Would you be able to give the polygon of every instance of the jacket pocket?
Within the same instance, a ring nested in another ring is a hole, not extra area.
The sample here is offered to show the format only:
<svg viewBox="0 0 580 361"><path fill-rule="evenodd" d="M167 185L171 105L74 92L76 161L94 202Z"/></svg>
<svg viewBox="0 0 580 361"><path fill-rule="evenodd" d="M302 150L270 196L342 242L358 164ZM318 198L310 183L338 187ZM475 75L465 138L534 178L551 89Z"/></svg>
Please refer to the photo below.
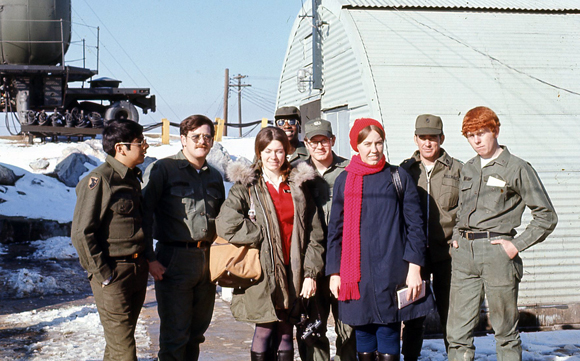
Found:
<svg viewBox="0 0 580 361"><path fill-rule="evenodd" d="M208 217L213 218L217 217L220 207L224 200L224 198L220 190L213 188L208 188L207 191L206 203L208 206L207 213Z"/></svg>
<svg viewBox="0 0 580 361"><path fill-rule="evenodd" d="M173 196L180 198L193 198L195 193L193 187L192 187L188 185L174 185L176 186L171 186L170 190L170 194Z"/></svg>
<svg viewBox="0 0 580 361"><path fill-rule="evenodd" d="M121 197L115 200L114 200L110 207L112 214L111 220L109 226L109 233L108 237L112 239L124 239L131 238L135 233L136 209L135 202L130 198Z"/></svg>
<svg viewBox="0 0 580 361"><path fill-rule="evenodd" d="M456 207L458 203L459 195L459 181L454 179L448 178L443 178L442 181L441 192L439 197L438 202L442 209L448 211Z"/></svg>

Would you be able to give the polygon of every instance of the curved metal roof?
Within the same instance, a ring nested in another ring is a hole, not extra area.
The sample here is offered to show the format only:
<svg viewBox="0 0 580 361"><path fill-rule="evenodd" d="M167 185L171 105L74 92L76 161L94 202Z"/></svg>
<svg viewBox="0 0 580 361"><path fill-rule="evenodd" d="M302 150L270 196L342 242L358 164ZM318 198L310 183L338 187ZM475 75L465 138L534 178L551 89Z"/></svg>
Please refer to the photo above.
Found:
<svg viewBox="0 0 580 361"><path fill-rule="evenodd" d="M339 0L343 7L356 8L364 7L389 8L396 8L400 9L411 8L440 9L473 9L486 10L541 11L545 12L560 11L580 11L580 2L577 0Z"/></svg>

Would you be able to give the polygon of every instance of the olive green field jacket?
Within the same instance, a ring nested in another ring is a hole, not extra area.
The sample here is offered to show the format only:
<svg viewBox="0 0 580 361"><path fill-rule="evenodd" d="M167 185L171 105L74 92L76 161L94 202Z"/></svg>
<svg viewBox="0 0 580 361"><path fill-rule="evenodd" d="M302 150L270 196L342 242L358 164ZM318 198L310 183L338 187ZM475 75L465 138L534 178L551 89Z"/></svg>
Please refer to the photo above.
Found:
<svg viewBox="0 0 580 361"><path fill-rule="evenodd" d="M315 171L305 163L298 164L292 171L288 179L294 206L294 220L290 251L290 264L287 268L283 262L281 234L274 206L263 177L258 175L251 166L236 161L227 168L227 176L234 184L216 219L217 234L233 244L249 244L259 249L262 269L262 278L254 285L244 290L234 290L231 308L233 316L238 320L260 324L278 321L276 310L284 309L298 312L300 307L294 307L305 277L316 278L323 269L323 232L316 205L310 195L305 183L315 177ZM254 212L256 217L250 217Z"/></svg>

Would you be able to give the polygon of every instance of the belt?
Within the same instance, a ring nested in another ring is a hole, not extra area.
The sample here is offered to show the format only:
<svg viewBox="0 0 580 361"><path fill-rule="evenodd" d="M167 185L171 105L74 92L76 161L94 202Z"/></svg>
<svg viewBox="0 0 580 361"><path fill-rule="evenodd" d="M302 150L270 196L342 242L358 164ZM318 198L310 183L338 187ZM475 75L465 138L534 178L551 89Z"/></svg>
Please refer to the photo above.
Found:
<svg viewBox="0 0 580 361"><path fill-rule="evenodd" d="M469 240L481 239L488 238L504 236L508 236L507 235L502 233L485 231L486 232L474 232L462 230L459 230L460 235Z"/></svg>
<svg viewBox="0 0 580 361"><path fill-rule="evenodd" d="M125 256L113 257L110 257L110 258L116 261L122 261L131 262L135 262L138 258L142 256L142 254L136 253L133 254Z"/></svg>
<svg viewBox="0 0 580 361"><path fill-rule="evenodd" d="M190 248L205 248L210 246L210 242L202 241L195 241L191 242L161 242L165 245L171 246L174 247L185 248L189 249Z"/></svg>

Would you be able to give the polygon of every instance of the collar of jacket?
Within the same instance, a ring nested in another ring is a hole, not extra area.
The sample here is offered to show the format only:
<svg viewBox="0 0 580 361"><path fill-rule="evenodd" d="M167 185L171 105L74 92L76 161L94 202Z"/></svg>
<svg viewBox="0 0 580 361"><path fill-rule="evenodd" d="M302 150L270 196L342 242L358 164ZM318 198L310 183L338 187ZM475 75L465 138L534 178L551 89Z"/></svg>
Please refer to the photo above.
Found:
<svg viewBox="0 0 580 361"><path fill-rule="evenodd" d="M237 161L229 164L226 170L226 178L232 182L243 184L244 186L248 186L254 183L258 178L257 174L252 165ZM299 162L292 170L288 179L289 182L293 182L300 186L302 184L307 181L315 178L316 174L315 170L305 162Z"/></svg>
<svg viewBox="0 0 580 361"><path fill-rule="evenodd" d="M292 153L290 157L290 161L294 160L298 158L302 159L306 159L309 155L309 153L304 143L305 142L299 141L294 153Z"/></svg>
<svg viewBox="0 0 580 361"><path fill-rule="evenodd" d="M436 161L436 163L440 163L446 167L451 168L453 164L453 159L442 147L440 150L440 156ZM411 159L412 159L417 163L421 163L420 153L419 150L416 150Z"/></svg>
<svg viewBox="0 0 580 361"><path fill-rule="evenodd" d="M349 163L349 159L344 158L337 155L336 155L333 150L332 153L333 159L331 164L328 168L327 170L332 170L335 168L340 168L344 169ZM311 155L308 155L306 162L313 167L315 167L315 165L313 164Z"/></svg>
<svg viewBox="0 0 580 361"><path fill-rule="evenodd" d="M107 155L106 160L107 163L112 167L115 172L119 173L122 179L126 179L125 178L131 169L126 166L122 163L110 155ZM141 170L137 167L135 167L132 171L136 177L140 180L142 180L142 174Z"/></svg>
<svg viewBox="0 0 580 361"><path fill-rule="evenodd" d="M495 159L487 164L486 167L495 164L502 165L500 166L506 167L509 162L509 158L511 157L511 154L506 146L500 145L500 146L503 150L499 156ZM480 168L481 166L481 158L478 154L476 157L472 158L469 162L470 164L474 164L475 162ZM477 164L476 162L477 159Z"/></svg>
<svg viewBox="0 0 580 361"><path fill-rule="evenodd" d="M179 160L178 167L181 169L186 168L189 166L193 167L193 166L185 156L182 149L176 155L176 159ZM205 171L208 169L208 165L207 160L204 160L204 164L201 169L200 171Z"/></svg>

